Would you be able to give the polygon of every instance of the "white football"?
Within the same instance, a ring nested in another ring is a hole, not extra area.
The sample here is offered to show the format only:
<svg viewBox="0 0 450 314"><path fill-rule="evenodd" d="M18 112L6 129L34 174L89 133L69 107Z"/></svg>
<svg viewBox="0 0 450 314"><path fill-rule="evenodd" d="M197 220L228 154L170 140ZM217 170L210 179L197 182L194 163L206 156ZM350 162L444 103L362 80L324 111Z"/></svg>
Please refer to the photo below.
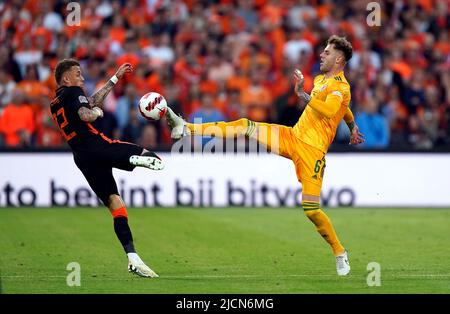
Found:
<svg viewBox="0 0 450 314"><path fill-rule="evenodd" d="M139 104L139 109L142 116L148 120L152 121L156 121L162 118L165 114L167 110L167 103L164 97L158 93L154 92L150 92L141 97Z"/></svg>

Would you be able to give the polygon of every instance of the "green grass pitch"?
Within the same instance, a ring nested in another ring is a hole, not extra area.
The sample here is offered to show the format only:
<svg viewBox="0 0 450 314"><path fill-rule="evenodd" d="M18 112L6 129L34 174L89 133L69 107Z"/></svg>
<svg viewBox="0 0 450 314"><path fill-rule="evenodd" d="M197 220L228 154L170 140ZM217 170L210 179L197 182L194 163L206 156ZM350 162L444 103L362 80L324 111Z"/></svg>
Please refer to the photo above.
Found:
<svg viewBox="0 0 450 314"><path fill-rule="evenodd" d="M235 293L289 294L296 293L450 293L450 209L331 209L326 211L332 220L343 244L348 248L352 271L350 276L341 278L336 275L334 259L328 246L316 232L313 225L299 209L254 209L236 208L214 209L129 209L129 218L138 252L146 263L161 276L156 279L139 278L126 272L127 260L114 233L110 214L104 209L76 208L42 209L36 208L20 209L2 208L0 212L0 288L2 293L210 293L220 294ZM367 265L372 261L381 265L381 286L368 287L367 282ZM68 287L66 277L71 272L65 269L71 261L81 265L81 286Z"/></svg>

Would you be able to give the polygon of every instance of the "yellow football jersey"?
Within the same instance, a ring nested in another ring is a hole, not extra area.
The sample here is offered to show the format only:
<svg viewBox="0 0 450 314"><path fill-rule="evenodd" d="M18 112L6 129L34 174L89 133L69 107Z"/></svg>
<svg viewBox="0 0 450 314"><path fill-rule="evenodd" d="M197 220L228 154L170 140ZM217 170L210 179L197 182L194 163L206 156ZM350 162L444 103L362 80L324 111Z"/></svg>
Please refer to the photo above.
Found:
<svg viewBox="0 0 450 314"><path fill-rule="evenodd" d="M314 78L314 87L311 93L311 97L319 100L325 103L327 97L332 96L333 102L328 101L327 105L337 106L336 113L329 119L318 111L307 105L299 120L293 128L295 136L305 143L317 148L326 153L335 136L336 130L340 122L346 113L351 98L350 87L342 71L334 76L326 79L324 75L319 75Z"/></svg>

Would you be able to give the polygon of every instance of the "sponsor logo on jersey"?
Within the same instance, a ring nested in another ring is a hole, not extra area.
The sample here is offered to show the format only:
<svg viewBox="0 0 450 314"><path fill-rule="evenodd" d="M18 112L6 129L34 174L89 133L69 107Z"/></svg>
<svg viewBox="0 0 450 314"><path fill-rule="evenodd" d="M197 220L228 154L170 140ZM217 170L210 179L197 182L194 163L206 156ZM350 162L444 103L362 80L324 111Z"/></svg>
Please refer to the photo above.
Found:
<svg viewBox="0 0 450 314"><path fill-rule="evenodd" d="M85 96L81 95L78 97L80 103L89 103L89 102Z"/></svg>
<svg viewBox="0 0 450 314"><path fill-rule="evenodd" d="M334 91L330 93L333 95L335 95L341 97L339 98L343 98L343 96L341 92L339 91Z"/></svg>

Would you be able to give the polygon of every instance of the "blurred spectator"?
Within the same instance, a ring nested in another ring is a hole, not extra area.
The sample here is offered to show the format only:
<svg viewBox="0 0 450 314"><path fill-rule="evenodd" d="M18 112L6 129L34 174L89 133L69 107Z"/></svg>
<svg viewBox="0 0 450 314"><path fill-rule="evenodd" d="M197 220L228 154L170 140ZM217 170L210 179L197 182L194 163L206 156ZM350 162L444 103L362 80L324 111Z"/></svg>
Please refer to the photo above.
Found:
<svg viewBox="0 0 450 314"><path fill-rule="evenodd" d="M208 79L214 81L218 83L222 82L226 82L228 79L234 75L234 69L232 65L224 58L217 53L213 53L210 57L208 67L208 71L207 75Z"/></svg>
<svg viewBox="0 0 450 314"><path fill-rule="evenodd" d="M16 84L12 78L4 69L0 69L0 108L12 101L11 100L13 91L15 89L16 85Z"/></svg>
<svg viewBox="0 0 450 314"><path fill-rule="evenodd" d="M10 48L6 45L1 44L3 45L0 45L0 69L6 70L5 71L9 74L10 74L15 82L19 82L22 78L22 76L19 65L18 64L13 57L13 49Z"/></svg>
<svg viewBox="0 0 450 314"><path fill-rule="evenodd" d="M388 124L391 147L428 149L438 147L450 148L450 45L449 40L450 14L448 1L385 1L382 7L382 27L368 27L366 5L360 1L309 1L243 0L227 1L157 0L136 0L122 1L100 0L81 1L82 17L81 26L69 26L64 23L66 18L65 1L13 1L0 3L0 109L11 102L11 92L16 86L26 92L28 105L36 115L36 141L30 141L31 145L47 146L58 145L58 135L47 125L48 117L43 114L42 99L51 97L56 85L52 74L57 60L71 57L79 59L83 66L86 92L90 95L112 75L118 63L131 62L136 70L118 84L105 100L104 109L115 114L122 136L126 126L135 123L130 117L130 109L136 107L140 96L152 90L163 94L176 111L187 117L203 108L201 93L212 93L213 108L230 120L243 116L259 121L276 122L288 125L295 124L301 111L292 92L292 69L301 68L305 76L305 90L310 91L313 78L319 71L318 53L331 34L345 35L353 43L354 53L345 73L352 89L352 109L357 116L384 117ZM155 122L157 145L171 143L167 128ZM379 108L378 113L368 112L367 104L373 96ZM335 137L344 144L345 132Z"/></svg>
<svg viewBox="0 0 450 314"><path fill-rule="evenodd" d="M26 73L26 67L30 65L40 63L43 58L44 51L37 48L33 43L32 38L30 33L25 33L21 39L21 44L16 50L14 54L14 60L18 63L22 76Z"/></svg>
<svg viewBox="0 0 450 314"><path fill-rule="evenodd" d="M102 2L96 7L95 12L96 15L101 17L104 18L109 18L114 12L114 10L109 0L102 0Z"/></svg>
<svg viewBox="0 0 450 314"><path fill-rule="evenodd" d="M120 132L118 126L117 120L114 114L107 110L103 110L104 114L102 118L100 118L95 121L94 121L93 125L98 131L102 133L109 138L120 138Z"/></svg>
<svg viewBox="0 0 450 314"><path fill-rule="evenodd" d="M269 89L262 85L263 78L261 74L261 70L253 70L250 75L250 85L241 92L241 102L246 111L246 116L250 119L255 121L259 121L263 122L268 121L271 115L271 107L272 97Z"/></svg>
<svg viewBox="0 0 450 314"><path fill-rule="evenodd" d="M150 60L150 64L152 68L159 68L164 66L164 65L172 63L174 60L175 55L173 50L170 46L170 38L168 34L155 34L152 38L151 45L143 49L143 53L148 56Z"/></svg>
<svg viewBox="0 0 450 314"><path fill-rule="evenodd" d="M392 86L386 91L384 87L379 87L376 93L377 100L384 101L381 111L388 121L391 134L390 139L390 143L395 146L400 147L404 147L407 140L408 111L405 105L401 101L399 93L399 89L395 86Z"/></svg>
<svg viewBox="0 0 450 314"><path fill-rule="evenodd" d="M201 100L200 107L189 116L189 121L194 122L194 120L202 122L200 123L205 123L219 121L224 121L225 119L223 113L218 110L214 107L214 98L213 94L206 92L201 95Z"/></svg>
<svg viewBox="0 0 450 314"><path fill-rule="evenodd" d="M250 0L238 0L238 4L237 15L242 18L245 22L246 28L247 31L251 30L259 21L258 15L256 10L254 8L254 1Z"/></svg>
<svg viewBox="0 0 450 314"><path fill-rule="evenodd" d="M204 123L220 121L224 121L225 117L222 112L216 109L214 105L214 98L213 94L209 93L205 93L201 94L201 100L200 107L191 114L188 121L195 123ZM211 139L205 137L202 141L203 146Z"/></svg>
<svg viewBox="0 0 450 314"><path fill-rule="evenodd" d="M431 149L433 144L431 139L427 138L424 126L418 116L414 116L409 117L408 132L408 141L411 146L416 149Z"/></svg>
<svg viewBox="0 0 450 314"><path fill-rule="evenodd" d="M252 71L250 70L258 69L262 72L266 72L271 68L272 64L270 57L262 48L258 43L251 43L246 50L245 49L240 57L238 66L241 67L246 75Z"/></svg>
<svg viewBox="0 0 450 314"><path fill-rule="evenodd" d="M368 98L366 101L362 111L358 112L355 117L355 121L359 128L360 132L365 135L365 142L361 146L362 148L377 149L386 148L389 144L389 126L387 120L383 115L379 113L379 105L376 100L372 98Z"/></svg>
<svg viewBox="0 0 450 314"><path fill-rule="evenodd" d="M284 48L284 56L293 64L297 64L299 61L302 53L309 54L313 51L313 47L309 41L302 38L302 31L290 31L290 39L285 43Z"/></svg>
<svg viewBox="0 0 450 314"><path fill-rule="evenodd" d="M112 42L112 49L115 53L119 54L126 39L126 21L125 21L123 16L119 13L118 15L117 13L113 15L112 26L109 33L109 38L111 38Z"/></svg>
<svg viewBox="0 0 450 314"><path fill-rule="evenodd" d="M58 127L54 122L49 109L48 105L50 101L47 95L41 95L36 106L34 110L34 116L36 123L36 147L50 147L55 148L67 145L66 144L61 133L61 131Z"/></svg>
<svg viewBox="0 0 450 314"><path fill-rule="evenodd" d="M121 139L128 142L134 143L138 143L140 140L141 135L143 130L144 124L139 118L140 113L138 112L137 107L138 106L132 106L129 110L129 114L130 118L127 124L123 129Z"/></svg>
<svg viewBox="0 0 450 314"><path fill-rule="evenodd" d="M161 6L157 8L155 14L153 15L153 19L151 25L152 34L161 34L166 33L170 35L170 39L174 37L178 29L176 22L175 24L174 16L171 16L172 9L168 1L165 6ZM149 2L153 2L158 5L158 1L146 1Z"/></svg>
<svg viewBox="0 0 450 314"><path fill-rule="evenodd" d="M317 11L313 6L309 5L307 0L299 0L294 7L290 9L288 13L287 12L289 26L293 29L296 30L304 29L306 26L306 21L317 18Z"/></svg>
<svg viewBox="0 0 450 314"><path fill-rule="evenodd" d="M30 147L32 143L32 137L35 130L35 118L33 114L33 110L31 108L25 101L25 96L21 90L15 89L12 96L11 102L5 107L1 116L0 117L0 133L4 138L5 144L10 147Z"/></svg>
<svg viewBox="0 0 450 314"><path fill-rule="evenodd" d="M88 95L92 95L95 91L98 83L102 78L101 77L101 64L98 62L91 62L85 69L83 73L83 76L85 80L84 83L85 89Z"/></svg>
<svg viewBox="0 0 450 314"><path fill-rule="evenodd" d="M181 101L179 96L180 92L180 90L179 86L170 84L170 82L169 78L166 78L162 77L161 80L164 85L161 91L152 88L152 90L154 90L158 92L164 96L168 104L172 109L175 112L182 112L182 106Z"/></svg>
<svg viewBox="0 0 450 314"><path fill-rule="evenodd" d="M50 1L42 1L41 4L41 10L42 10L41 14L43 14L43 26L47 29L58 33L62 31L64 27L64 23L63 19L61 15L53 11L51 6L52 2Z"/></svg>
<svg viewBox="0 0 450 314"><path fill-rule="evenodd" d="M405 89L403 97L403 100L411 114L415 114L420 107L424 106L425 102L424 79L424 74L422 70L416 70L412 75L410 83Z"/></svg>
<svg viewBox="0 0 450 314"><path fill-rule="evenodd" d="M142 128L142 133L139 144L140 145L145 148L152 151L156 149L157 145L157 132L155 126L152 124L147 124Z"/></svg>
<svg viewBox="0 0 450 314"><path fill-rule="evenodd" d="M125 94L118 99L117 104L115 115L120 129L124 129L130 119L130 108L137 108L139 101L140 97L137 95L135 86L132 84L128 84L125 89Z"/></svg>
<svg viewBox="0 0 450 314"><path fill-rule="evenodd" d="M130 39L126 39L123 45L124 49L123 51L117 59L116 62L118 66L119 66L124 63L129 63L135 68L136 68L140 61L140 57L137 53L138 47L137 42L135 39L131 38Z"/></svg>
<svg viewBox="0 0 450 314"><path fill-rule="evenodd" d="M240 119L240 118L245 116L246 114L245 110L241 103L240 90L238 89L232 89L228 90L228 94L226 109L226 116L227 116L229 120L235 120Z"/></svg>
<svg viewBox="0 0 450 314"><path fill-rule="evenodd" d="M377 71L380 71L381 67L381 59L378 53L370 48L371 42L369 38L363 38L361 41L361 48L355 51L354 52L352 57L349 62L349 68L356 71L362 71L362 73L369 82L373 82L375 80Z"/></svg>
<svg viewBox="0 0 450 314"><path fill-rule="evenodd" d="M31 102L35 102L35 99L39 98L42 95L50 95L50 90L44 84L39 81L37 65L33 64L26 67L26 73L24 79L17 84L17 88L21 90L28 98Z"/></svg>

